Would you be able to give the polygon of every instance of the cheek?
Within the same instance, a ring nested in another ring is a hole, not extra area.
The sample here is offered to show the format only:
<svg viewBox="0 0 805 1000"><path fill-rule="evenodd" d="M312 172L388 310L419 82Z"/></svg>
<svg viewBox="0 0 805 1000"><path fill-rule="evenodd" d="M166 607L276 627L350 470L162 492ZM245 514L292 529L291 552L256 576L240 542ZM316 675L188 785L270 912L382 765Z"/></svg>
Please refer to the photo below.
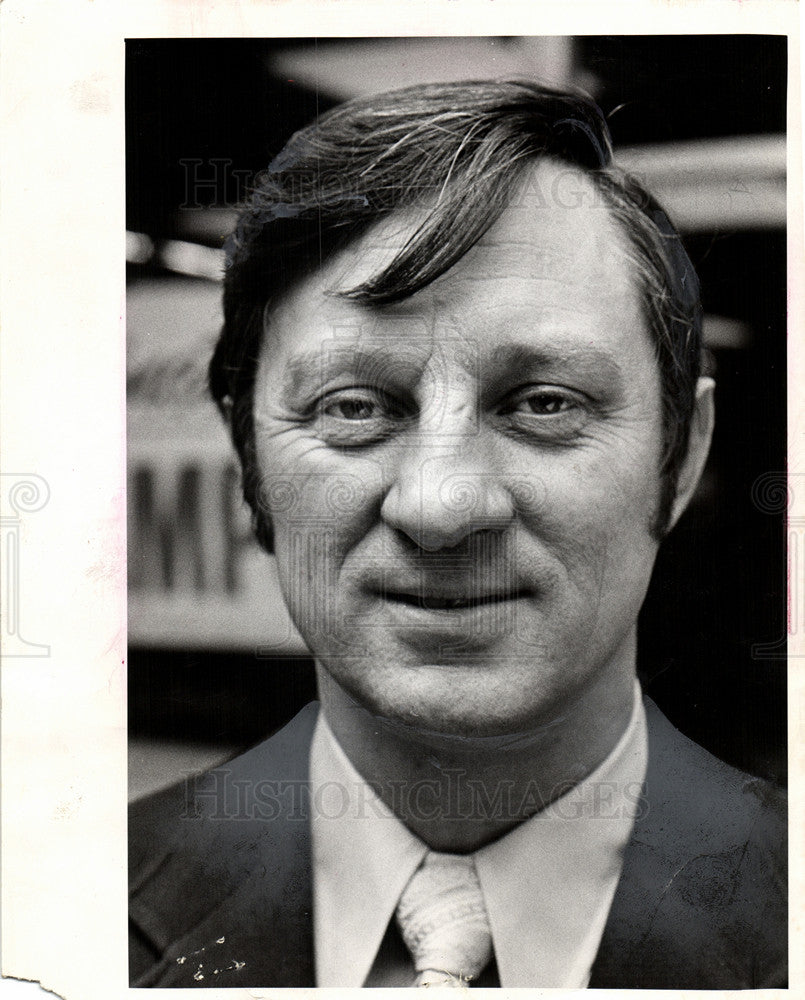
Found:
<svg viewBox="0 0 805 1000"><path fill-rule="evenodd" d="M305 602L305 586L311 598L320 596L319 583L333 584L349 554L377 521L382 500L382 484L378 465L368 460L334 461L331 455L324 461L322 451L310 451L285 460L281 469L275 462L274 471L261 476L261 509L266 512L273 526L275 552L282 581ZM268 457L264 450L261 454L261 466Z"/></svg>
<svg viewBox="0 0 805 1000"><path fill-rule="evenodd" d="M616 455L612 451L592 448L574 455L557 456L545 464L539 477L532 477L531 504L521 508L521 516L525 525L558 559L567 575L578 580L585 578L590 588L603 584L608 575L636 572L641 580L650 569L656 550L652 527L660 499L660 482L653 449Z"/></svg>

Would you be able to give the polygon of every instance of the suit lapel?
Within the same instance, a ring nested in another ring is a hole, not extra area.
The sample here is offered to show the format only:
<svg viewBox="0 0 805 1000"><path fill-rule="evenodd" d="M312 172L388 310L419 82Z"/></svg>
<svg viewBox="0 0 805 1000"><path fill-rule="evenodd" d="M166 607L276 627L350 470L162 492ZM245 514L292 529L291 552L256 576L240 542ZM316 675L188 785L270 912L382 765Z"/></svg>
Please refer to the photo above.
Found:
<svg viewBox="0 0 805 1000"><path fill-rule="evenodd" d="M163 956L156 966L131 985L171 987L228 987L261 985L296 987L314 984L311 871L309 827L309 750L317 709L310 705L278 734L232 762L204 776L194 789L190 807L203 815L189 814L186 802L182 821L173 824L172 843L163 851L154 871L133 893L131 910L133 921Z"/></svg>
<svg viewBox="0 0 805 1000"><path fill-rule="evenodd" d="M678 732L650 700L646 699L649 742L648 767L641 805L625 855L622 873L591 975L590 987L677 989L749 988L754 985L749 953L756 942L733 940L736 911L732 898L759 804L744 794L746 788L759 782L729 768Z"/></svg>
<svg viewBox="0 0 805 1000"><path fill-rule="evenodd" d="M135 810L129 837L133 852L131 913L140 945L159 958L146 974L133 974L132 986L312 987L314 983L309 805L309 752L317 706L309 706L278 735L202 779L189 814L184 789L175 789ZM761 836L757 828L764 804L758 782L723 765L677 732L647 698L649 758L645 792L625 856L623 870L589 982L592 988L746 988L784 981L784 956L775 978L753 968L753 937L779 937L784 923L775 914L758 920L756 886L770 876L767 852L758 855L739 884L738 874L754 855L748 848L752 836L775 845L781 838L776 827ZM771 941L759 941L754 951L776 953ZM221 800L222 781L229 793Z"/></svg>
<svg viewBox="0 0 805 1000"><path fill-rule="evenodd" d="M663 884L669 875L667 859L658 833L663 824L663 815L668 801L660 758L665 756L661 736L656 730L657 721L653 704L647 700L648 748L648 767L641 801L630 840L625 851L622 872L592 971L589 988L604 988L610 985L631 988L652 985L642 981L639 956L651 923L649 911L661 897Z"/></svg>

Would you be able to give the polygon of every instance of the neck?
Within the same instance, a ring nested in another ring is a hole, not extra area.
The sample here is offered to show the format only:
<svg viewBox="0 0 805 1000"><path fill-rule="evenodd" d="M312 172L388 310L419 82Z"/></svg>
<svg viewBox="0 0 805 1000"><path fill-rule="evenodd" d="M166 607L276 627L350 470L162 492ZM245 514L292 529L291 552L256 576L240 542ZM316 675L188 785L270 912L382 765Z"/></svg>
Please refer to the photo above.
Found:
<svg viewBox="0 0 805 1000"><path fill-rule="evenodd" d="M592 772L611 752L628 726L633 706L634 669L618 671L553 711L550 716L521 733L475 738L427 732L370 712L342 689L321 666L317 665L320 698L328 725L355 768L413 833L435 850L459 853L472 851L493 840L549 804Z"/></svg>

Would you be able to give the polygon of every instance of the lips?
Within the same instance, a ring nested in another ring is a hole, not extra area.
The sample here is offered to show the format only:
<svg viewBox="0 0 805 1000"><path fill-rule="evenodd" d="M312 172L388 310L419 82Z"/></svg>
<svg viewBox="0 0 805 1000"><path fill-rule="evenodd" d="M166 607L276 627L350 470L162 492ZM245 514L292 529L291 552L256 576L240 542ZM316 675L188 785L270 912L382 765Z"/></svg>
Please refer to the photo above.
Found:
<svg viewBox="0 0 805 1000"><path fill-rule="evenodd" d="M484 607L517 599L523 595L521 591L496 592L473 596L462 595L458 596L435 593L414 593L386 590L381 594L386 601L424 610L449 612Z"/></svg>

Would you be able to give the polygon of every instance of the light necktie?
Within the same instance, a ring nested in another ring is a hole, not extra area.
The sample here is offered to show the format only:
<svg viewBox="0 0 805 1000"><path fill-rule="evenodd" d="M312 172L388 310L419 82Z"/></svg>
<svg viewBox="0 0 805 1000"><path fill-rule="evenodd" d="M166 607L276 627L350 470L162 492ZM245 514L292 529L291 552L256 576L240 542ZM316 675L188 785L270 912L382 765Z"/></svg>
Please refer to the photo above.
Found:
<svg viewBox="0 0 805 1000"><path fill-rule="evenodd" d="M482 893L472 856L429 852L403 892L396 910L397 921L403 938L412 956L417 973L416 986L460 986L477 977L492 957L492 939Z"/></svg>

